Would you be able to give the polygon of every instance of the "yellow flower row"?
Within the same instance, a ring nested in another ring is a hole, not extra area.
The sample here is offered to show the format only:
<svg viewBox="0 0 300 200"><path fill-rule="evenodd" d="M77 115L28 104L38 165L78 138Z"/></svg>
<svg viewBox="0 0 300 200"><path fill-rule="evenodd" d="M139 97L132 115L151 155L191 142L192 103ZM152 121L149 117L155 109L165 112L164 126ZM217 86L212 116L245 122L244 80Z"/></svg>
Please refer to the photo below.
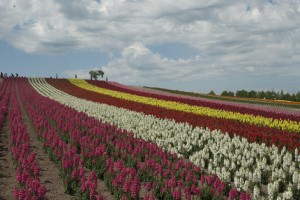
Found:
<svg viewBox="0 0 300 200"><path fill-rule="evenodd" d="M168 109L175 110L197 114L212 117L227 119L235 120L246 123L265 126L273 128L295 132L300 132L300 123L295 121L287 120L282 120L267 118L260 116L256 116L249 114L243 114L236 112L221 110L198 106L190 105L178 102L162 100L154 98L147 97L135 95L127 93L106 89L95 86L88 83L84 80L78 79L68 79L71 83L81 88L106 95L116 98L132 101L145 104L164 108Z"/></svg>

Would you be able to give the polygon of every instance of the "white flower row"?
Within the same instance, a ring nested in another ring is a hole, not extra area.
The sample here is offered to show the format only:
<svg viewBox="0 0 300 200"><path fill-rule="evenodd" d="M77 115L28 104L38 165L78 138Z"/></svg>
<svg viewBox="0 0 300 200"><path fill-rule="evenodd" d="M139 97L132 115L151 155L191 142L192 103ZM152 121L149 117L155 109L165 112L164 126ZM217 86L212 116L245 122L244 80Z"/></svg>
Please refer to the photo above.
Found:
<svg viewBox="0 0 300 200"><path fill-rule="evenodd" d="M165 119L160 119L153 116L141 113L81 99L65 93L51 86L43 79L29 79L32 86L41 94L80 111L86 112L88 115L109 123L116 125L120 128L134 132L135 136L155 143L159 146L169 151L177 153L179 156L188 155L190 160L210 173L214 173L221 179L229 183L233 182L236 187L248 191L252 191L254 199L261 199L261 195L265 196L262 191L267 190L269 199L273 199L276 197L286 199L291 193L291 188L300 189L300 174L299 170L300 162L300 157L296 149L293 155L284 148L280 152L276 146L268 147L264 144L250 143L244 138L238 137L230 138L227 133L223 133L218 130L211 130L198 127L194 128L188 124L184 123L177 123L173 120Z"/></svg>

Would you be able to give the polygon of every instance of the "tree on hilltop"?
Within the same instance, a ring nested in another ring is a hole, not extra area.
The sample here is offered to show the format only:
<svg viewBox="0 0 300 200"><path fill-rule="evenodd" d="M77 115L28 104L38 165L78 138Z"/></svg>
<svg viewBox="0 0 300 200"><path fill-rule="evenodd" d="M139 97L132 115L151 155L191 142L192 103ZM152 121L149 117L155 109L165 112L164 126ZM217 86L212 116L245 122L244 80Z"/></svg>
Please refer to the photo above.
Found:
<svg viewBox="0 0 300 200"><path fill-rule="evenodd" d="M216 95L214 91L212 90L207 94L212 95Z"/></svg>
<svg viewBox="0 0 300 200"><path fill-rule="evenodd" d="M234 95L235 94L231 91L226 91L226 90L222 92L221 95L222 96L229 96L233 97Z"/></svg>
<svg viewBox="0 0 300 200"><path fill-rule="evenodd" d="M105 73L101 70L92 70L90 71L89 72L91 79L91 80L95 79L93 80L97 80L99 75L100 76L103 78L104 74Z"/></svg>

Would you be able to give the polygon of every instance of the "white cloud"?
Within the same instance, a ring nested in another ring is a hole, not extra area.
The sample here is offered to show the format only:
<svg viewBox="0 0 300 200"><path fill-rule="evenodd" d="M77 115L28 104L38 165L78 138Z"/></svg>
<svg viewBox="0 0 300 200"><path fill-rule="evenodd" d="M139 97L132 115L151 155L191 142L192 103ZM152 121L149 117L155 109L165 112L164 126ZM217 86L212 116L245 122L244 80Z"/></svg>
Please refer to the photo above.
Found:
<svg viewBox="0 0 300 200"><path fill-rule="evenodd" d="M111 60L104 68L116 78L132 82L133 78L143 81L154 81L159 78L164 79L178 79L182 80L209 77L216 77L229 76L237 73L299 75L300 39L300 2L295 0L270 1L254 0L248 1L230 0L226 1L216 0L207 1L201 0L180 0L176 1L166 0L142 0L138 1L132 0L79 0L75 2L67 0L26 0L1 0L0 5L0 38L8 41L15 47L29 53L48 54L62 54L69 51L78 50L96 50L112 55ZM188 59L169 59L151 51L148 46L175 42L183 43L197 50L201 56L205 53L208 57L195 56Z"/></svg>
<svg viewBox="0 0 300 200"><path fill-rule="evenodd" d="M101 68L114 80L129 83L153 83L157 80L166 81L189 81L199 79L207 79L224 76L234 72L244 72L253 71L253 68L249 67L242 69L231 67L223 68L223 65L221 66L212 65L206 57L198 55L187 59L171 59L163 57L147 48L140 43L134 43L123 50L120 57L112 60L106 65Z"/></svg>

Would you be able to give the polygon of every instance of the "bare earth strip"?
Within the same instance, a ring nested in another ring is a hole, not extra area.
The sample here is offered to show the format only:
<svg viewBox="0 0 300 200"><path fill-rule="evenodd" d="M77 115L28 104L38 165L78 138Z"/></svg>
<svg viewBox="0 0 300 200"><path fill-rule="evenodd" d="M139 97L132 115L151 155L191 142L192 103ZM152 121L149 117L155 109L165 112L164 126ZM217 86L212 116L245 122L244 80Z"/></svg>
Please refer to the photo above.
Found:
<svg viewBox="0 0 300 200"><path fill-rule="evenodd" d="M10 136L9 125L8 116L6 116L4 120L3 127L0 127L1 128L0 133L0 200L5 200L14 199L12 192L13 188L15 187L17 183L15 177L16 171L15 173L15 168L13 164L13 161L12 156L10 152L10 147L11 143L10 140ZM8 110L10 109L10 105L9 103Z"/></svg>
<svg viewBox="0 0 300 200"><path fill-rule="evenodd" d="M10 145L9 130L8 122L6 118L3 128L1 129L0 138L0 200L10 199L14 199L12 193L13 188L16 186L15 173L15 169L13 165L13 162L11 154L9 149Z"/></svg>
<svg viewBox="0 0 300 200"><path fill-rule="evenodd" d="M115 199L113 195L110 193L105 185L104 181L100 181L98 178L98 185L97 192L98 192L103 196L105 200L113 200Z"/></svg>
<svg viewBox="0 0 300 200"><path fill-rule="evenodd" d="M46 186L47 190L46 195L46 199L67 200L71 199L75 199L75 197L64 193L64 189L63 182L60 178L58 174L58 169L48 156L44 151L42 143L38 140L37 135L29 117L27 111L18 94L17 92L18 101L19 100L22 112L22 115L23 121L27 128L27 132L29 133L30 137L30 142L32 151L34 151L37 155L36 157L38 165L39 165L41 170L40 175L40 179L42 184Z"/></svg>

